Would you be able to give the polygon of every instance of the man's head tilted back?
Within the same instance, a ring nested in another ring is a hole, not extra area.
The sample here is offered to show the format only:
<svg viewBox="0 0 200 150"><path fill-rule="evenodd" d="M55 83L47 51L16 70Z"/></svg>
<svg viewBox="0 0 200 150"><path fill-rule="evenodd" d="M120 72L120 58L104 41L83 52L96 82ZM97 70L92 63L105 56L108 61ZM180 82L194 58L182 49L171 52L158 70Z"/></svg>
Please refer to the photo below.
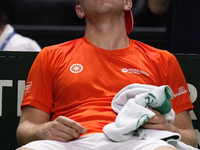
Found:
<svg viewBox="0 0 200 150"><path fill-rule="evenodd" d="M131 8L129 11L125 11L125 18L126 26L127 36L130 32L131 34L131 32L133 28L133 16ZM77 0L77 4L79 5L80 1L81 0Z"/></svg>

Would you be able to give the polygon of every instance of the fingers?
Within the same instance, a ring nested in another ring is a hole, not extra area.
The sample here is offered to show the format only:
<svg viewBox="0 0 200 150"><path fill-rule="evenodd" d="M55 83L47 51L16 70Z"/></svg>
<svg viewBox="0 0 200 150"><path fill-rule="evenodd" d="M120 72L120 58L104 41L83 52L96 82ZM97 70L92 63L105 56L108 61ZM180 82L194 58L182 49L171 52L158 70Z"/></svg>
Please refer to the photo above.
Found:
<svg viewBox="0 0 200 150"><path fill-rule="evenodd" d="M154 123L150 123L148 122L143 125L142 126L142 127L147 129L151 129L164 130L164 125L162 124Z"/></svg>
<svg viewBox="0 0 200 150"><path fill-rule="evenodd" d="M150 110L156 114L156 116L163 116L160 114L161 113L151 108L148 109Z"/></svg>
<svg viewBox="0 0 200 150"><path fill-rule="evenodd" d="M66 142L75 138L78 138L80 133L86 134L87 130L77 122L74 121L66 117L62 116L61 116L59 117L52 122L52 127L50 131L49 138L49 139L54 140L60 141L62 142Z"/></svg>
<svg viewBox="0 0 200 150"><path fill-rule="evenodd" d="M155 113L155 116L148 120L142 127L147 129L151 129L164 130L165 129L165 125L166 121L164 117L157 111L150 108L149 109Z"/></svg>
<svg viewBox="0 0 200 150"><path fill-rule="evenodd" d="M49 138L50 140L54 140L62 142L67 142L73 139L74 137L65 132L63 132L59 130L56 128L55 129L55 124L54 127L52 127Z"/></svg>
<svg viewBox="0 0 200 150"><path fill-rule="evenodd" d="M63 116L59 116L57 119L57 121L62 123L63 125L67 126L72 129L74 129L73 132L77 132L78 134L83 133L84 134L88 131L86 129L77 122L75 122L75 121ZM72 132L70 131L69 131L70 133Z"/></svg>

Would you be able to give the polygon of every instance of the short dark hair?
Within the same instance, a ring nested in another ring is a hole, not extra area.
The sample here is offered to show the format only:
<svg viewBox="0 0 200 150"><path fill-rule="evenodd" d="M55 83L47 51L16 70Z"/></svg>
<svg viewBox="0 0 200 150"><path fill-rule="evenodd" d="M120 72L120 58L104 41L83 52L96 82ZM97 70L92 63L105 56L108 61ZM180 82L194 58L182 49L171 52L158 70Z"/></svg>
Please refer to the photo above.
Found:
<svg viewBox="0 0 200 150"><path fill-rule="evenodd" d="M6 23L7 25L8 19L8 17L6 11L2 5L0 5L0 28L4 26Z"/></svg>

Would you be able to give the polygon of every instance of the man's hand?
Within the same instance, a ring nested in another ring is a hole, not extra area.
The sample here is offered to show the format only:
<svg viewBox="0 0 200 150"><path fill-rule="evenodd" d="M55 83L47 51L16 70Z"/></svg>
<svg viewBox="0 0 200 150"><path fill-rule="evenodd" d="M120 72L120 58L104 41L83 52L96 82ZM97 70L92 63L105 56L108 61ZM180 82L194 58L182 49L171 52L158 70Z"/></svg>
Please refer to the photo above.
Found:
<svg viewBox="0 0 200 150"><path fill-rule="evenodd" d="M43 111L36 108L29 106L27 106L23 108L23 109L18 128L17 129L17 135L18 145L21 146L33 141L40 140L55 140L57 141L66 142L70 140L78 137L80 133L86 134L87 130L85 128L78 123L66 117L62 116L58 117L54 121L50 121L50 115L47 113Z"/></svg>
<svg viewBox="0 0 200 150"><path fill-rule="evenodd" d="M172 131L173 129L173 125L171 123L167 122L167 121L158 111L151 109L149 110L153 111L156 115L147 121L142 127L147 129L151 129L164 130Z"/></svg>
<svg viewBox="0 0 200 150"><path fill-rule="evenodd" d="M190 118L189 111L184 111L180 113L176 114L175 119L173 123L174 124L167 122L167 121L159 112L152 109L149 110L153 111L156 115L147 121L142 127L148 129L166 130L169 131L179 133L181 136L181 141L187 144L195 147L197 139L193 129L192 122Z"/></svg>
<svg viewBox="0 0 200 150"><path fill-rule="evenodd" d="M40 131L40 132L42 139L54 140L62 142L67 142L75 138L78 138L80 133L84 134L88 131L85 128L78 123L68 118L63 116L59 116L59 117L55 119L56 120L44 124Z"/></svg>

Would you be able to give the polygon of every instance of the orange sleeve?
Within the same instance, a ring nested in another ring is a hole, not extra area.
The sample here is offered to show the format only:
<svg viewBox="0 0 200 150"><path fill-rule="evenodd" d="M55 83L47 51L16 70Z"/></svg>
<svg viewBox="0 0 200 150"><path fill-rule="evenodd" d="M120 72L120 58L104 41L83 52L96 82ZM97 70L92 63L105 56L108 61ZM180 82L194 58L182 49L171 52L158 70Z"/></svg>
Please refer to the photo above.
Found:
<svg viewBox="0 0 200 150"><path fill-rule="evenodd" d="M181 68L175 56L164 50L162 54L161 52L157 63L160 71L159 73L161 85L169 85L173 91L174 93L174 97L171 101L172 103L172 107L174 110L176 114L186 110L190 110L194 108L193 107L190 97L189 92L185 78Z"/></svg>
<svg viewBox="0 0 200 150"><path fill-rule="evenodd" d="M46 49L48 48L44 48L38 55L35 60L29 72L28 78L27 79L26 88L24 93L24 97L21 106L22 110L24 106L29 105L39 109L49 114L52 107L53 96L52 87L51 73L49 67L49 51Z"/></svg>

